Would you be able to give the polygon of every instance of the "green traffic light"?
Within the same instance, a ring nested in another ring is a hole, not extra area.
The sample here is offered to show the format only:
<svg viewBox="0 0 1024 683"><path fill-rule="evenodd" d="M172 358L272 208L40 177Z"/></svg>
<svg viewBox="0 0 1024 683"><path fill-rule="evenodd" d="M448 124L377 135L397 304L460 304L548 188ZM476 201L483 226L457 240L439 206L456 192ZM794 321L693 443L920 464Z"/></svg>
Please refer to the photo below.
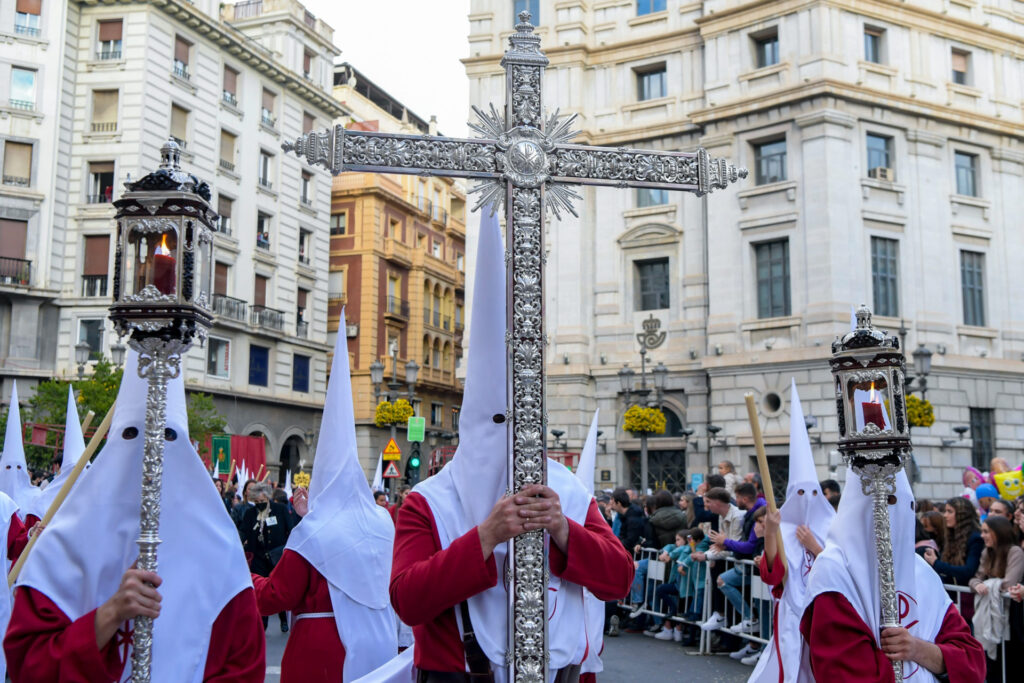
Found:
<svg viewBox="0 0 1024 683"><path fill-rule="evenodd" d="M409 464L411 467L416 468L420 467L420 460L418 457L414 457L410 459Z"/></svg>

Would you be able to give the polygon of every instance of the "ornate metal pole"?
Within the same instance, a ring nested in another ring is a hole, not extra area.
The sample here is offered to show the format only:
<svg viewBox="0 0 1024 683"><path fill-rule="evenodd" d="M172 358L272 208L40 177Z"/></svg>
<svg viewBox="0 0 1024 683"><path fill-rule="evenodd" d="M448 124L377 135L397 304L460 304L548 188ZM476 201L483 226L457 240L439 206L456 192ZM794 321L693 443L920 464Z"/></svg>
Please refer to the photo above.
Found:
<svg viewBox="0 0 1024 683"><path fill-rule="evenodd" d="M138 569L157 572L159 535L168 382L179 375L181 357L196 339L203 340L211 323L212 227L217 217L209 206L210 194L208 185L179 168L180 148L171 140L162 147L162 167L137 181L125 183L127 191L116 203L117 238L111 321L120 335L130 334L129 345L139 353L138 375L148 381L142 467ZM133 683L149 683L152 664L154 622L151 618L141 616L134 619L131 675Z"/></svg>
<svg viewBox="0 0 1024 683"><path fill-rule="evenodd" d="M831 370L835 378L836 401L839 424L839 449L845 461L861 479L863 493L872 499L872 515L880 588L881 629L900 626L895 580L895 572L888 499L895 493L895 479L910 457L911 447L905 400L905 359L898 339L871 327L871 312L863 304L857 312L857 328L832 344ZM903 663L893 662L895 682L903 682Z"/></svg>
<svg viewBox="0 0 1024 683"><path fill-rule="evenodd" d="M746 177L747 171L720 159L712 159L704 148L693 152L670 152L574 145L573 117L561 120L557 111L546 117L542 105L542 79L548 61L540 49L540 37L534 33L529 12L521 12L502 62L506 72L506 102L503 112L492 106L488 112L474 109L480 121L470 126L481 138L465 139L346 130L343 126L307 133L281 147L337 174L346 171L413 174L471 178L481 181L472 191L478 193L476 208L490 205L506 212L508 282L509 400L509 488L514 492L530 484L546 482L544 383L545 334L543 317L544 221L548 210L557 218L564 211L575 214L572 201L579 198L572 185L655 188L705 194ZM506 659L514 683L545 682L547 665L546 628L547 568L543 533L537 532L515 538L509 549L509 648Z"/></svg>
<svg viewBox="0 0 1024 683"><path fill-rule="evenodd" d="M139 548L137 567L142 570L156 572L158 568L157 550L160 543L159 532L166 416L167 382L177 377L180 370L181 343L150 339L140 341L130 340L129 344L139 352L138 375L148 380L140 520L140 535L136 542ZM152 639L153 621L151 617L139 616L134 620L132 650L132 683L149 683L152 664Z"/></svg>

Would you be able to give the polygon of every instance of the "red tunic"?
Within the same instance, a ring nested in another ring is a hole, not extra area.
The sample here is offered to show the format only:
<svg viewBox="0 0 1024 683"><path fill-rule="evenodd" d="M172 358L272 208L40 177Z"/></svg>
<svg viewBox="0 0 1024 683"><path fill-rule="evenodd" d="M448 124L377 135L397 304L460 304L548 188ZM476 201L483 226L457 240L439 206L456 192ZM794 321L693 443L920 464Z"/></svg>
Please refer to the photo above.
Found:
<svg viewBox="0 0 1024 683"><path fill-rule="evenodd" d="M11 620L3 643L9 675L14 682L59 681L63 683L113 683L121 678L125 663L122 659L123 650L119 647L120 633L101 649L96 646L95 609L73 622L44 594L28 587L17 589ZM265 679L265 639L252 590L247 588L235 596L223 609L213 625L203 679L208 683L259 683Z"/></svg>
<svg viewBox="0 0 1024 683"><path fill-rule="evenodd" d="M11 518L7 541L7 560L12 563L17 561L26 546L28 542L28 530L31 525L24 525L15 513Z"/></svg>
<svg viewBox="0 0 1024 683"><path fill-rule="evenodd" d="M414 492L406 497L397 522L390 590L392 604L401 620L412 627L416 641L415 663L418 668L430 671L452 672L465 670L465 655L455 616L454 605L495 585L498 578L493 554L484 560L476 526L443 550L428 502L419 494ZM564 553L551 543L549 561L552 572L563 579L586 587L602 601L618 600L628 593L634 574L633 562L602 516L595 502L591 501L584 526L569 519L568 552Z"/></svg>
<svg viewBox="0 0 1024 683"><path fill-rule="evenodd" d="M891 662L876 644L875 637L844 596L831 592L818 596L804 614L801 624L801 633L809 644L811 664L815 679L832 683L891 682L895 679ZM984 650L971 634L967 624L954 606L950 604L935 643L941 649L949 680L958 683L980 683L985 680L986 666Z"/></svg>
<svg viewBox="0 0 1024 683"><path fill-rule="evenodd" d="M262 615L268 616L285 611L292 611L295 616L310 613L333 613L328 581L299 554L286 549L269 577L252 576L259 610ZM281 682L337 682L343 680L343 669L345 654L334 618L307 618L296 621L286 646L281 664Z"/></svg>

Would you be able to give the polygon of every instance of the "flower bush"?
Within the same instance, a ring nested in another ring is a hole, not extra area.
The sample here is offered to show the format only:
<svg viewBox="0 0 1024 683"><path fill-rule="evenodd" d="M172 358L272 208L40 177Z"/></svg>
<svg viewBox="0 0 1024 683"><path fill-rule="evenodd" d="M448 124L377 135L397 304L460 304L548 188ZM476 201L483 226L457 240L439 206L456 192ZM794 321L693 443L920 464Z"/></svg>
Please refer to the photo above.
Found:
<svg viewBox="0 0 1024 683"><path fill-rule="evenodd" d="M386 401L381 401L377 406L375 412L375 425L378 427L383 427L395 424L405 424L414 413L413 408L407 399L399 399L393 403Z"/></svg>
<svg viewBox="0 0 1024 683"><path fill-rule="evenodd" d="M932 404L927 400L912 394L907 396L906 402L908 419L910 426L915 427L929 427L934 423L935 418Z"/></svg>
<svg viewBox="0 0 1024 683"><path fill-rule="evenodd" d="M624 415L624 430L636 433L663 434L666 429L666 419L664 413L656 408L634 405L627 410Z"/></svg>

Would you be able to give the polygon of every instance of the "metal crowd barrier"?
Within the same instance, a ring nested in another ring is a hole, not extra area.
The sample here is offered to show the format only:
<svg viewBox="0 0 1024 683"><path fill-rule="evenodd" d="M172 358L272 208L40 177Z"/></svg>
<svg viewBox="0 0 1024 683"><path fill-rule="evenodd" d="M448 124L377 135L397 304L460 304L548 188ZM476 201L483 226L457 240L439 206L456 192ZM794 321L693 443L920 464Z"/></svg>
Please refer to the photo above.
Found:
<svg viewBox="0 0 1024 683"><path fill-rule="evenodd" d="M676 615L669 617L665 611L656 610L656 590L668 580L675 580L677 563L673 561L662 562L657 559L662 551L652 548L643 548L640 553L640 559L647 561L647 573L644 583L643 601L645 606L640 612L651 616L697 627L711 616L714 585L706 562L703 570L707 572L699 621L685 619L682 615L693 610L695 596L679 599ZM759 632L755 634L729 632L734 636L750 642L765 645L771 641L774 626L771 587L764 583L755 571L756 564L751 560L737 560L731 556L712 560L725 565L722 573L736 566L744 567L744 580L740 588L741 599L751 608L751 613L758 618ZM742 618L726 598L724 615L726 622L718 631L725 632ZM944 584L959 612L963 594L974 594L969 587ZM710 632L700 631L700 642L696 654L711 655ZM1000 645L1000 659L1002 670L1002 680L1006 681L1006 640ZM1009 594L1004 592L1004 613L1009 620Z"/></svg>

